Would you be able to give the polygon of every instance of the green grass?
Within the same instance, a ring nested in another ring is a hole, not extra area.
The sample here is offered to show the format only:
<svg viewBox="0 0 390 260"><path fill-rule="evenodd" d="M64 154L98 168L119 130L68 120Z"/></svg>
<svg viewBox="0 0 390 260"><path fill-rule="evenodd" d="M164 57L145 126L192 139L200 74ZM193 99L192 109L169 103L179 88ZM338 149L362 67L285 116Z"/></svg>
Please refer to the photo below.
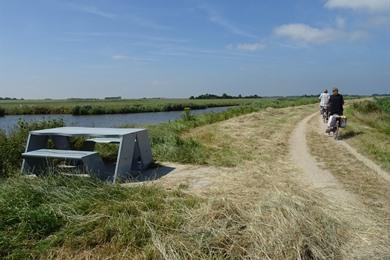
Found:
<svg viewBox="0 0 390 260"><path fill-rule="evenodd" d="M143 255L151 259L157 256L158 252L153 245L153 236L168 233L173 236L184 221L183 214L187 209L196 207L199 201L192 196L186 195L179 191L169 192L157 187L143 186L128 188L107 184L87 178L81 178L57 176L42 178L11 178L0 182L0 258L21 259L39 257L51 254L55 255L65 249L75 253L99 247L103 252L107 246L108 251L122 250L127 247L127 256Z"/></svg>
<svg viewBox="0 0 390 260"><path fill-rule="evenodd" d="M193 128L204 125L219 122L237 116L261 110L268 107L273 107L277 108L310 104L318 101L314 98L286 98L284 99L263 99L247 105L231 108L224 112L218 113L211 113L195 116L188 114L189 112L183 113L183 119L151 126L146 126L149 131L153 154L155 160L197 164L206 164L209 155L211 151L198 142L190 138L184 138L183 134L187 131ZM27 140L28 132L32 130L62 126L63 121L42 121L44 122L31 123L21 122L9 136L0 130L0 177L8 176L20 168L21 160L21 153L24 152L25 144ZM115 158L117 146L113 145L98 145L98 150L104 158L112 161ZM77 147L77 139L75 144Z"/></svg>
<svg viewBox="0 0 390 260"><path fill-rule="evenodd" d="M349 123L347 128L342 137L344 137L348 142L356 147L361 152L380 164L385 169L390 170L390 113L389 109L390 105L390 97L384 98L377 98L373 100L356 101L351 104L351 106L346 109L346 114L349 119Z"/></svg>
<svg viewBox="0 0 390 260"><path fill-rule="evenodd" d="M103 114L137 113L142 112L180 111L189 106L192 109L200 109L210 107L232 106L249 104L254 102L261 101L261 99L250 100L246 99L221 99L201 100L179 99L145 99L111 100L100 100L88 99L86 100L4 100L0 101L0 107L4 110L3 113L8 115L13 114L69 114L80 115Z"/></svg>
<svg viewBox="0 0 390 260"><path fill-rule="evenodd" d="M245 201L236 202L224 199L211 198L206 201L186 194L179 190L168 191L156 186L140 186L124 187L108 184L89 178L79 178L62 176L54 173L44 177L30 179L16 176L21 157L15 157L9 164L14 166L13 173L6 169L6 174L11 177L0 179L0 258L18 259L29 258L98 258L167 259L221 259L225 258L318 259L341 258L344 246L349 236L348 227L321 196L303 188L292 185L292 181L284 176L277 177L276 173L268 177L260 175L255 180L259 182L261 193L255 205ZM194 117L186 115L180 120L151 127L150 131L153 151L156 160L198 163L206 163L203 146L194 140L184 137L185 133L195 127L218 122L237 116L261 110L267 107L283 107L313 103L314 99L288 99L275 102L268 102L231 109L225 112L198 116ZM45 122L40 125L25 125L0 142L1 154L5 153L14 145L23 148L28 129L48 127Z"/></svg>
<svg viewBox="0 0 390 260"><path fill-rule="evenodd" d="M185 113L183 119L172 122L164 123L155 126L151 126L148 128L150 132L153 154L154 158L159 161L166 161L197 164L207 164L208 160L207 159L213 151L204 147L201 143L191 138L186 138L182 136L189 130L193 128L218 122L242 115L262 110L268 107L278 108L311 104L318 101L316 99L310 98L297 98L293 99L269 100L264 100L249 105L232 108L220 113L210 113L201 115L187 119ZM217 165L229 166L226 161L222 157L220 163L217 162Z"/></svg>
<svg viewBox="0 0 390 260"><path fill-rule="evenodd" d="M200 109L212 107L248 105L254 105L266 103L277 103L289 100L308 99L315 100L315 98L305 97L300 98L269 98L247 99L212 99L202 100L180 99L141 99L107 100L88 99L84 100L23 100L0 100L0 115L25 114L65 114L82 115L105 114L136 113L145 112L179 111L183 111L187 107L194 109Z"/></svg>

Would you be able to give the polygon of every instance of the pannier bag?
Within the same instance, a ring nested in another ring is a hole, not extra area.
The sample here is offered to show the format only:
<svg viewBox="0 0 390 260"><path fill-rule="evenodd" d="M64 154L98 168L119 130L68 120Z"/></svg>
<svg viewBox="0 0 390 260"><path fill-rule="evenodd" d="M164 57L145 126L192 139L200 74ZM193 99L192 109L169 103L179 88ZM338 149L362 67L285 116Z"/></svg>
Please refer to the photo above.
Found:
<svg viewBox="0 0 390 260"><path fill-rule="evenodd" d="M339 127L341 128L345 128L347 125L347 120L346 116L340 116L340 123Z"/></svg>

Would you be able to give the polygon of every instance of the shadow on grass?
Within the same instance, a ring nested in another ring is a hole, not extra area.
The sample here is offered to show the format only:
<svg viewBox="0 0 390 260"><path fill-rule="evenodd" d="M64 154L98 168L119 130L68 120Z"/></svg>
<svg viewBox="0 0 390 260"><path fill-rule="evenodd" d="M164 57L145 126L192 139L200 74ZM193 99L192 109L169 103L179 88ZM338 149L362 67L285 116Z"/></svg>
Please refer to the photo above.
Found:
<svg viewBox="0 0 390 260"><path fill-rule="evenodd" d="M339 139L342 140L346 140L362 134L365 132L362 131L348 130L344 132L340 135Z"/></svg>

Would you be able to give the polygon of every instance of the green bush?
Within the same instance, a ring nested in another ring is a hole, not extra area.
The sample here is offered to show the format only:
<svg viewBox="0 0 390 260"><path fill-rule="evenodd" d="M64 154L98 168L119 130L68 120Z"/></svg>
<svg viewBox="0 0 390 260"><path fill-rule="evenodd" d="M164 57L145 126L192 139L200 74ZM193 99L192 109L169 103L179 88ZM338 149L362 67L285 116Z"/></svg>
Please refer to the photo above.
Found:
<svg viewBox="0 0 390 260"><path fill-rule="evenodd" d="M5 109L1 107L0 108L0 117L5 116Z"/></svg>
<svg viewBox="0 0 390 260"><path fill-rule="evenodd" d="M377 98L375 99L377 106L379 106L382 110L384 112L388 114L390 114L390 97L386 97L382 98Z"/></svg>
<svg viewBox="0 0 390 260"><path fill-rule="evenodd" d="M376 98L373 100L369 100L359 101L352 103L351 107L347 108L346 111L347 115L351 116L363 123L378 130L379 131L386 134L390 134L390 97L384 98Z"/></svg>
<svg viewBox="0 0 390 260"><path fill-rule="evenodd" d="M24 151L29 131L41 129L59 127L64 125L64 122L61 120L49 120L51 121L27 122L23 121L19 121L17 126L11 133L7 135L4 131L0 131L0 177L7 177L20 169L22 160L21 155Z"/></svg>
<svg viewBox="0 0 390 260"><path fill-rule="evenodd" d="M190 107L186 107L185 106L184 111L182 115L182 119L185 121L189 121L194 119L194 117L191 113L191 109Z"/></svg>
<svg viewBox="0 0 390 260"><path fill-rule="evenodd" d="M380 112L382 111L380 107L375 101L367 100L363 100L365 101L361 101L352 103L352 109L358 112L367 113Z"/></svg>

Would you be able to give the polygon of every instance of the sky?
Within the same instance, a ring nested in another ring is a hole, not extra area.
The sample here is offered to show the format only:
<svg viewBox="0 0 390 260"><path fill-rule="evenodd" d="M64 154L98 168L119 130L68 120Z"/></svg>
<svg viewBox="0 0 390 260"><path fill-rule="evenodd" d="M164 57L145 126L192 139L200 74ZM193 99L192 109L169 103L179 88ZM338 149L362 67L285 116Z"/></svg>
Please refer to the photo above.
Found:
<svg viewBox="0 0 390 260"><path fill-rule="evenodd" d="M50 98L122 96L128 98L157 97L187 97L204 93L241 95L282 96L320 93L324 88L338 87L343 94L357 94L390 93L390 0L171 0L0 0L0 97L35 98Z"/></svg>

